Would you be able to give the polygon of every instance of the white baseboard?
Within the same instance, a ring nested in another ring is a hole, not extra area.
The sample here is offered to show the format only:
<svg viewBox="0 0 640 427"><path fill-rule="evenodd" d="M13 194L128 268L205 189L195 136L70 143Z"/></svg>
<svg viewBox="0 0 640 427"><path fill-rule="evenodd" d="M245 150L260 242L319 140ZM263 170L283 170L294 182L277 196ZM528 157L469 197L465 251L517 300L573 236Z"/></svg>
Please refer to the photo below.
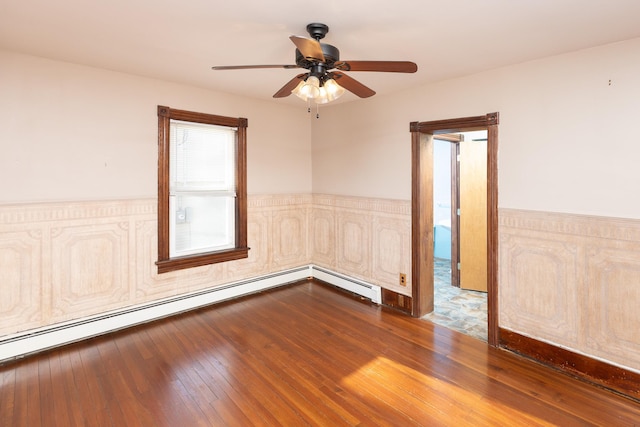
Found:
<svg viewBox="0 0 640 427"><path fill-rule="evenodd" d="M312 277L370 299L377 304L381 304L381 288L320 267L310 265L242 281L127 308L32 330L0 338L0 363L52 348L166 317L205 306L247 295Z"/></svg>

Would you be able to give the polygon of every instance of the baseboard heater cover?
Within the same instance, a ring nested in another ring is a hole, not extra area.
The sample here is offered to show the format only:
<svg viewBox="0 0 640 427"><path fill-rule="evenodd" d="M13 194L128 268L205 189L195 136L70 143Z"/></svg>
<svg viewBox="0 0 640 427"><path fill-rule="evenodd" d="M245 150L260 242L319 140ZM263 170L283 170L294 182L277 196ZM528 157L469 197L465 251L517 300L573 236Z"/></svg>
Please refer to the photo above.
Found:
<svg viewBox="0 0 640 427"><path fill-rule="evenodd" d="M0 363L52 348L79 341L191 310L284 285L312 277L370 299L377 304L381 304L381 288L377 286L313 265L309 265L296 268L203 290L155 301L110 312L14 334L0 338Z"/></svg>
<svg viewBox="0 0 640 427"><path fill-rule="evenodd" d="M52 348L166 317L198 308L302 280L309 278L311 274L310 265L293 269L245 280L195 292L139 305L98 315L61 323L6 336L0 339L0 363Z"/></svg>
<svg viewBox="0 0 640 427"><path fill-rule="evenodd" d="M312 277L316 278L333 285L370 299L373 303L382 304L382 292L381 287L360 280L320 267L311 264Z"/></svg>

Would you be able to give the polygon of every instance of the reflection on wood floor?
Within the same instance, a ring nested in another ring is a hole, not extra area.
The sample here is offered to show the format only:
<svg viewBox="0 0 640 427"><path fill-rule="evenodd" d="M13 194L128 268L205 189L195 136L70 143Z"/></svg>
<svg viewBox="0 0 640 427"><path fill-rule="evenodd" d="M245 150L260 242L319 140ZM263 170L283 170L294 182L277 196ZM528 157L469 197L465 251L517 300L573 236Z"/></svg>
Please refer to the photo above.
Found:
<svg viewBox="0 0 640 427"><path fill-rule="evenodd" d="M450 260L434 258L434 312L427 314L422 318L432 322L466 334L487 342L487 294L483 292L470 291L451 286L451 267Z"/></svg>

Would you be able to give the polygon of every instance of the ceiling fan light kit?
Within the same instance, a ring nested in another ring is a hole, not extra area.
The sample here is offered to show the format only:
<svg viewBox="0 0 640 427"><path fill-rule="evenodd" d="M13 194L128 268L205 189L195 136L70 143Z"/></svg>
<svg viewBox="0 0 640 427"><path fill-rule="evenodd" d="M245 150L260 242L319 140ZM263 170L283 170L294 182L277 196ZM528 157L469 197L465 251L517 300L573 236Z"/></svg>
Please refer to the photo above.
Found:
<svg viewBox="0 0 640 427"><path fill-rule="evenodd" d="M301 80L295 88L291 92L304 101L309 101L313 100L316 104L325 104L337 99L344 94L345 89L336 83L334 79L328 78L323 80L313 75L309 75L306 80Z"/></svg>
<svg viewBox="0 0 640 427"><path fill-rule="evenodd" d="M374 91L356 80L343 73L343 71L363 71L413 73L417 71L417 64L407 61L340 61L340 51L334 46L320 42L329 31L329 26L319 23L310 23L306 28L311 38L295 36L290 36L290 40L296 45L295 55L296 59L296 65L249 65L227 66L213 66L212 70L229 70L267 68L282 68L286 69L299 68L308 70L308 72L297 75L273 95L274 99L286 97L292 93L309 104L308 111L311 111L310 103L323 104L336 100L347 90L362 98L366 98L375 95Z"/></svg>

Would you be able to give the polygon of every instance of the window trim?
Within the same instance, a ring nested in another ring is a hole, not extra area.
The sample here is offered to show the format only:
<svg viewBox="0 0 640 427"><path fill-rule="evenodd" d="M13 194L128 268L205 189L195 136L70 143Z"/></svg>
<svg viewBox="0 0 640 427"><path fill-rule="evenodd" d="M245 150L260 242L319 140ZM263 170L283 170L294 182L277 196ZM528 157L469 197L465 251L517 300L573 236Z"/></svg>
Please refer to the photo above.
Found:
<svg viewBox="0 0 640 427"><path fill-rule="evenodd" d="M162 273L216 263L240 259L248 257L247 236L247 230L246 139L248 120L244 118L235 118L175 109L165 106L157 106L158 120L158 261L156 262L158 273ZM235 214L236 228L236 247L229 249L170 258L169 253L170 248L169 237L169 186L170 180L169 169L170 147L169 143L170 133L170 123L172 119L177 120L237 128L236 167L236 210Z"/></svg>

